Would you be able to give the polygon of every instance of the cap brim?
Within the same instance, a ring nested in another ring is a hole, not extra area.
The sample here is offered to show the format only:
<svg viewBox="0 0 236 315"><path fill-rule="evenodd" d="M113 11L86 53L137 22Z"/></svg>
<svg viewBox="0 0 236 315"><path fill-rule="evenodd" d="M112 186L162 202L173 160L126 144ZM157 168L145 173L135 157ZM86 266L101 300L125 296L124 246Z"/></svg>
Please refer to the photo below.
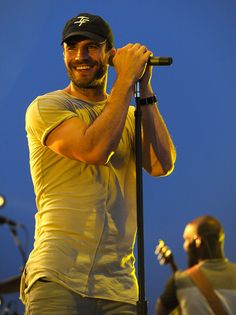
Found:
<svg viewBox="0 0 236 315"><path fill-rule="evenodd" d="M105 42L106 40L105 38L100 36L93 33L88 32L84 31L75 31L77 32L73 32L64 37L61 43L62 45L64 41L65 43L69 38L77 36L82 36L80 37L88 38L100 43Z"/></svg>

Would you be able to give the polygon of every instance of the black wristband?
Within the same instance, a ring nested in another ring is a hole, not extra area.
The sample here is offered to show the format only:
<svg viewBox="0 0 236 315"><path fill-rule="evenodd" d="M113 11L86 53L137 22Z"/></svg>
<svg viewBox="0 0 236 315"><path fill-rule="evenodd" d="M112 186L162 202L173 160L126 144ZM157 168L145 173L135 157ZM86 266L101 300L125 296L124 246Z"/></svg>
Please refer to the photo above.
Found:
<svg viewBox="0 0 236 315"><path fill-rule="evenodd" d="M156 103L157 101L157 99L155 95L153 95L153 96L145 98L141 98L139 97L136 99L139 105L144 106L142 105L147 105Z"/></svg>

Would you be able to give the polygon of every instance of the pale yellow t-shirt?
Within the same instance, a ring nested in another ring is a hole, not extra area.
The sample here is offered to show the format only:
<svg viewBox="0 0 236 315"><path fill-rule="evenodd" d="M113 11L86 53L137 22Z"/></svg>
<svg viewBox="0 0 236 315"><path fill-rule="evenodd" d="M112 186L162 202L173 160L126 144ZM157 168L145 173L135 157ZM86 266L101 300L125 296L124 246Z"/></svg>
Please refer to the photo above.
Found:
<svg viewBox="0 0 236 315"><path fill-rule="evenodd" d="M37 209L34 247L28 260L21 284L21 299L25 302L25 295L36 280L41 277L46 277L84 296L96 297L135 304L137 300L137 280L135 275L133 251L136 231L135 165L134 148L134 107L130 106L124 130L118 148L105 166L90 165L63 157L55 153L45 145L45 139L52 130L64 121L73 117L78 117L84 120L87 124L91 124L101 112L106 102L88 103L80 100L62 91L58 90L36 98L30 105L26 113L26 128L29 147L31 172L36 198Z"/></svg>

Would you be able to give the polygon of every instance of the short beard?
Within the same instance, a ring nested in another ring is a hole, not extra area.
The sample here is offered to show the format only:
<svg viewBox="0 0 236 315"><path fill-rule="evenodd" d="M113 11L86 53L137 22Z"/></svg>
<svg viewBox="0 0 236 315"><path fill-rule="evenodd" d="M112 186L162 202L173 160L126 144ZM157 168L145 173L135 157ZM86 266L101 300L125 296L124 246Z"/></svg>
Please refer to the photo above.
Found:
<svg viewBox="0 0 236 315"><path fill-rule="evenodd" d="M89 81L77 80L74 76L72 71L69 70L71 69L67 69L68 76L71 81L77 88L84 89L96 89L105 85L106 75L108 66L107 65L103 65L101 64L98 70L94 75Z"/></svg>
<svg viewBox="0 0 236 315"><path fill-rule="evenodd" d="M194 243L192 243L189 248L187 253L188 257L188 266L189 268L197 264L198 264L199 260L199 256L198 251Z"/></svg>

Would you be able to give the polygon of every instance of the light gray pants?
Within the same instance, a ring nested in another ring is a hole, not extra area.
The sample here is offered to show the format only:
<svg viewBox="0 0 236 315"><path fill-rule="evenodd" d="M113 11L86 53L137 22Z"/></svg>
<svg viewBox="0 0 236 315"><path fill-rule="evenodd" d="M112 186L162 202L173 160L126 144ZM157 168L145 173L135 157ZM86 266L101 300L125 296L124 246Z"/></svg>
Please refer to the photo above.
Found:
<svg viewBox="0 0 236 315"><path fill-rule="evenodd" d="M39 280L32 287L26 296L26 310L25 315L95 315L137 315L136 305L129 304L106 300L102 299L92 298L83 297L78 294L71 291L56 283L52 282L43 282Z"/></svg>

